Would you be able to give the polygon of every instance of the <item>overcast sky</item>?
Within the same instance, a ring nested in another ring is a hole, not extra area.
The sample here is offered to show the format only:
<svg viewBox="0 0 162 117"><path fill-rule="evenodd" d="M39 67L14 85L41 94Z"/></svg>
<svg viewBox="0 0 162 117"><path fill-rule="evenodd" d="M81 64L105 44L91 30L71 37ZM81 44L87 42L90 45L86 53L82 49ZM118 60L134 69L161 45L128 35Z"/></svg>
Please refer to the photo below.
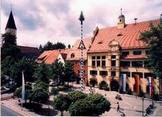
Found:
<svg viewBox="0 0 162 117"><path fill-rule="evenodd" d="M85 17L84 28L84 37L88 37L92 35L92 33L96 26L100 26L98 27L101 28L109 26L113 26L117 24L118 19L117 19L120 14L120 8L123 8L123 13L126 18L126 23L133 23L133 20L135 17L138 18L137 22L159 18L162 11L162 0L9 0L1 0L1 8L2 6L1 15L1 33L4 33L4 31L10 11L11 11L11 6L14 16L17 28L17 41L18 45L33 46L37 47L41 44L44 45L48 41L54 42L54 43L58 42L62 42L66 44L73 44L76 40L80 38L80 23L78 19L81 9L83 12ZM12 1L12 6L11 2Z"/></svg>

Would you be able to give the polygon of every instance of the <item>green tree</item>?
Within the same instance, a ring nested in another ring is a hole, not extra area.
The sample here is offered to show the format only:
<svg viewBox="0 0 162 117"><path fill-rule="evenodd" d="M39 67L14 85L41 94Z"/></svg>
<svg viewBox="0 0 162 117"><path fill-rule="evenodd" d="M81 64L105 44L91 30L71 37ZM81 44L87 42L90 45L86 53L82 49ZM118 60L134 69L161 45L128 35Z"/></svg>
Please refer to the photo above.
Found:
<svg viewBox="0 0 162 117"><path fill-rule="evenodd" d="M63 116L63 111L67 110L65 111L67 111L71 103L70 104L70 100L68 96L66 95L60 95L55 98L54 99L53 105L55 109L59 110L61 112L61 116Z"/></svg>
<svg viewBox="0 0 162 117"><path fill-rule="evenodd" d="M40 46L39 50L42 52L46 50L52 50L61 49L65 49L66 48L65 44L64 44L60 42L58 42L54 44L52 42L48 42L43 46L44 47Z"/></svg>
<svg viewBox="0 0 162 117"><path fill-rule="evenodd" d="M32 101L40 103L44 103L47 102L49 97L48 92L48 85L45 83L39 80L38 81L37 80L32 88L32 92L30 96L30 103Z"/></svg>
<svg viewBox="0 0 162 117"><path fill-rule="evenodd" d="M6 33L2 35L3 41L2 47L1 50L2 54L1 52L1 58L2 60L6 58L4 57L10 56L14 58L15 60L19 60L21 56L21 52L19 48L17 47L16 42L16 36L10 34L10 33Z"/></svg>
<svg viewBox="0 0 162 117"><path fill-rule="evenodd" d="M149 48L148 49L148 58L146 59L148 68L150 68L157 77L162 78L162 56L161 58L162 52L162 38L160 38L160 30L162 30L162 26L161 28L160 25L156 26L151 25L150 30L146 31L142 33L141 34L141 39L146 43L147 43Z"/></svg>
<svg viewBox="0 0 162 117"><path fill-rule="evenodd" d="M84 93L79 91L74 91L70 93L68 93L68 96L72 103L73 103L78 100L83 99L87 97L87 94Z"/></svg>
<svg viewBox="0 0 162 117"><path fill-rule="evenodd" d="M69 62L65 62L64 69L65 78L64 81L69 82L74 81L75 75L73 68L73 65Z"/></svg>
<svg viewBox="0 0 162 117"><path fill-rule="evenodd" d="M68 110L69 110L71 116L92 116L91 107L91 106L90 102L83 99L81 99L77 101L73 104L71 104Z"/></svg>
<svg viewBox="0 0 162 117"><path fill-rule="evenodd" d="M110 102L103 97L102 95L98 94L91 94L86 97L86 98L78 100L74 103L71 104L69 108L69 113L70 111L71 116L98 116L100 115L106 111L108 111L110 108Z"/></svg>
<svg viewBox="0 0 162 117"><path fill-rule="evenodd" d="M40 80L48 84L49 83L49 79L51 74L50 75L51 71L50 73L50 67L47 65L43 63L41 64L37 64L34 71L33 77L37 79L38 80Z"/></svg>
<svg viewBox="0 0 162 117"><path fill-rule="evenodd" d="M25 104L29 98L30 100L30 97L32 93L32 88L30 84L26 84L25 87ZM22 96L22 87L19 87L15 90L14 95L15 96L19 98L23 97Z"/></svg>
<svg viewBox="0 0 162 117"><path fill-rule="evenodd" d="M57 61L51 65L51 74L53 75L51 75L54 82L58 85L64 85L64 81L65 83L64 78L65 78L64 69L63 63Z"/></svg>
<svg viewBox="0 0 162 117"><path fill-rule="evenodd" d="M153 73L157 76L155 77L159 77L160 85L160 91L162 91L161 87L162 81L162 56L161 58L162 54L162 25L154 26L151 23L150 27L150 30L146 31L142 33L141 33L140 37L141 35L141 40L143 40L148 46L148 53L146 61L147 64L146 64L149 69L153 71Z"/></svg>

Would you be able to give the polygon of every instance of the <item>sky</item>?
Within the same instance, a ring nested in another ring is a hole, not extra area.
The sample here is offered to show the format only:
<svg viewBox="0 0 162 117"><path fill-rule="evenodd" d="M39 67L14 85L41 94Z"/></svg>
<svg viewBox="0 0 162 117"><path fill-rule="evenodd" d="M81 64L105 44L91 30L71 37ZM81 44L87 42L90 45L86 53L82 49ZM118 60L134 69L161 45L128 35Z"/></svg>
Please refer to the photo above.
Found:
<svg viewBox="0 0 162 117"><path fill-rule="evenodd" d="M43 45L49 41L54 43L59 42L65 43L66 45L70 44L73 45L76 40L80 38L80 22L78 19L81 11L83 11L84 16L86 20L83 22L83 26L84 38L91 37L96 26L102 28L116 25L118 20L118 16L120 15L120 10L122 7L122 11L125 16L127 24L134 23L134 18L138 18L137 22L155 19L160 18L160 14L162 13L162 0L1 0L1 19L0 21L1 33L4 33L9 14L12 8L17 28L17 41L18 45L37 47L39 47L40 44Z"/></svg>

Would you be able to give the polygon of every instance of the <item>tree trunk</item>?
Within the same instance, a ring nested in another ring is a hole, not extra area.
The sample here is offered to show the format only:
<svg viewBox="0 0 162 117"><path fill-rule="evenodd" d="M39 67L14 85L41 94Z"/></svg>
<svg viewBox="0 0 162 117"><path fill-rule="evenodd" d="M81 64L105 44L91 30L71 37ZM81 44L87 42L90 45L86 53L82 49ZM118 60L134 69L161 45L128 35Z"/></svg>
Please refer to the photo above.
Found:
<svg viewBox="0 0 162 117"><path fill-rule="evenodd" d="M61 111L61 116L63 116L63 111Z"/></svg>

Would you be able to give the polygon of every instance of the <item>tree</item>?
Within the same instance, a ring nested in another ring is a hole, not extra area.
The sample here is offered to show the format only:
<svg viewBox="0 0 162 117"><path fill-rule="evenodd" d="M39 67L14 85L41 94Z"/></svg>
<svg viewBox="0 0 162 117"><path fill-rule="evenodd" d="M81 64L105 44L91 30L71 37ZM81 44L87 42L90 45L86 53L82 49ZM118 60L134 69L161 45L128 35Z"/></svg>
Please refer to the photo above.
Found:
<svg viewBox="0 0 162 117"><path fill-rule="evenodd" d="M40 44L39 50L42 52L46 50L52 50L61 49L65 49L66 48L65 44L64 44L60 42L58 42L54 44L52 42L48 42L42 47Z"/></svg>
<svg viewBox="0 0 162 117"><path fill-rule="evenodd" d="M142 33L141 34L141 40L143 40L147 45L148 43L148 58L146 59L148 68L150 68L157 77L162 78L162 56L161 58L162 52L162 36L160 39L160 30L162 30L162 27L160 25L156 26L151 25L150 30L146 31Z"/></svg>
<svg viewBox="0 0 162 117"><path fill-rule="evenodd" d="M32 92L32 88L30 84L26 84L25 87L25 104L30 97ZM16 89L14 93L14 97L15 95L16 97L21 98L22 96L22 87L20 87Z"/></svg>
<svg viewBox="0 0 162 117"><path fill-rule="evenodd" d="M47 102L49 97L48 92L48 85L45 83L39 80L37 81L36 81L32 89L32 92L30 96L30 103L32 101L40 103L44 103Z"/></svg>
<svg viewBox="0 0 162 117"><path fill-rule="evenodd" d="M51 65L51 72L52 76L51 74L53 81L56 81L57 85L61 85L59 84L64 85L64 81L65 83L64 79L65 77L64 72L64 68L63 63L57 61Z"/></svg>
<svg viewBox="0 0 162 117"><path fill-rule="evenodd" d="M17 46L16 43L16 36L14 35L9 34L11 33L6 33L2 35L3 41L2 47L1 50L2 54L1 55L2 60L6 58L4 57L10 56L14 58L15 60L19 60L21 55L21 51L20 50Z"/></svg>
<svg viewBox="0 0 162 117"><path fill-rule="evenodd" d="M150 26L150 30L144 32L140 34L141 40L142 40L147 44L149 48L148 49L148 53L146 61L146 65L151 71L152 69L152 73L153 73L157 76L155 77L159 77L160 91L162 91L162 86L161 88L162 80L162 56L161 58L162 52L162 25L154 26L151 24Z"/></svg>
<svg viewBox="0 0 162 117"><path fill-rule="evenodd" d="M97 116L100 115L106 111L108 111L110 109L110 105L111 105L109 101L103 96L100 94L91 94L87 96L84 100L87 100L91 105L91 111L93 115L93 116Z"/></svg>
<svg viewBox="0 0 162 117"><path fill-rule="evenodd" d="M68 96L71 102L73 103L78 100L83 99L88 96L87 95L87 94L84 93L79 91L73 91L75 92L68 93Z"/></svg>
<svg viewBox="0 0 162 117"><path fill-rule="evenodd" d="M91 105L89 101L82 99L81 99L77 101L73 104L71 104L68 110L69 110L71 116L92 116L91 107Z"/></svg>
<svg viewBox="0 0 162 117"><path fill-rule="evenodd" d="M60 112L61 110L61 116L63 116L63 111L67 110L65 111L67 111L71 103L70 104L70 100L68 96L66 95L60 95L55 98L54 99L53 105L55 109L59 110Z"/></svg>
<svg viewBox="0 0 162 117"><path fill-rule="evenodd" d="M38 80L40 80L48 84L49 83L49 79L51 74L50 75L50 70L49 66L43 63L41 64L37 64L34 72L33 77L34 77Z"/></svg>
<svg viewBox="0 0 162 117"><path fill-rule="evenodd" d="M73 70L73 65L69 62L65 62L64 69L65 79L63 80L67 82L74 81L75 75L75 74Z"/></svg>
<svg viewBox="0 0 162 117"><path fill-rule="evenodd" d="M105 112L106 110L107 112L110 108L110 102L103 97L102 95L98 94L91 94L86 97L86 98L78 100L70 105L69 110L69 111L72 117L73 116L98 116Z"/></svg>

